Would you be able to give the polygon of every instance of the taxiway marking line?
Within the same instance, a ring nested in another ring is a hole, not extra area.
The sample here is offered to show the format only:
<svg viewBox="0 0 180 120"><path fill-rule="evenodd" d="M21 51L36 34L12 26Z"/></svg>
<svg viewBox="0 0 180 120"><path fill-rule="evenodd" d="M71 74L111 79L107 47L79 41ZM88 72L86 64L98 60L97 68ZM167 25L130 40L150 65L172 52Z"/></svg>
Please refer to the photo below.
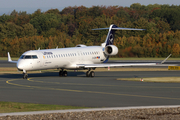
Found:
<svg viewBox="0 0 180 120"><path fill-rule="evenodd" d="M11 80L7 80L6 83L9 84L22 87L34 88L38 89L51 90L65 91L70 92L86 93L94 93L99 94L114 95L122 96L135 97L150 98L163 99L180 100L180 98L174 98L164 97L150 96L136 95L126 94L112 93L104 92L90 91L75 90L67 89L63 89L55 88L41 87L33 86L23 85L11 83L13 81L20 80L18 79L13 79Z"/></svg>
<svg viewBox="0 0 180 120"><path fill-rule="evenodd" d="M91 86L100 86L109 87L107 86L111 87L115 86L120 87L128 87L141 88L165 88L163 89L169 88L180 89L180 87L158 87L144 86L129 86L115 85L110 85L96 84L87 84L73 83L67 83L53 82L49 82L41 81L31 80L31 78L26 80L29 80L27 81L42 83L46 83L57 84L61 84L74 85L79 85L86 86L84 85Z"/></svg>

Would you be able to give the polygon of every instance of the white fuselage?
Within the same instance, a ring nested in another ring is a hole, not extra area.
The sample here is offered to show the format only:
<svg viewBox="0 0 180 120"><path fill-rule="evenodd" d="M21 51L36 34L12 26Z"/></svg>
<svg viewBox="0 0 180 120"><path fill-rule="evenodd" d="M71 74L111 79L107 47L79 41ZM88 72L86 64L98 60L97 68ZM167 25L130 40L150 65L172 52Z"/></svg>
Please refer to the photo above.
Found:
<svg viewBox="0 0 180 120"><path fill-rule="evenodd" d="M106 59L106 58L103 51L103 47L99 46L90 46L88 47L78 47L66 48L52 49L36 50L28 51L22 54L22 55L18 61L17 64L17 68L20 70L27 70L25 71L33 70L52 69L56 68L65 69L80 69L78 65L77 67L77 64L96 64L104 62Z"/></svg>

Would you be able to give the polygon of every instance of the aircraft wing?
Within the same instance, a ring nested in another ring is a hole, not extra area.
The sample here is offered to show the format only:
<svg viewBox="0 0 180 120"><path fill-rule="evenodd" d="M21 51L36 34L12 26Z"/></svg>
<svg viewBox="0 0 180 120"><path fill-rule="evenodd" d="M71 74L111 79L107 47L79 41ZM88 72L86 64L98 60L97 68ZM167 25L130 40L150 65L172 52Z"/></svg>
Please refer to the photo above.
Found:
<svg viewBox="0 0 180 120"><path fill-rule="evenodd" d="M17 63L17 61L12 61L10 55L8 51L8 62L15 63Z"/></svg>
<svg viewBox="0 0 180 120"><path fill-rule="evenodd" d="M105 63L103 64L77 64L77 67L82 68L99 68L114 67L120 67L131 66L129 67L133 66L131 67L136 66L155 66L158 64L156 63L124 63L126 64L122 63L116 64L118 63L112 64Z"/></svg>
<svg viewBox="0 0 180 120"><path fill-rule="evenodd" d="M17 61L9 61L7 62L13 63L17 63Z"/></svg>
<svg viewBox="0 0 180 120"><path fill-rule="evenodd" d="M118 63L110 64L106 63L98 64L77 64L77 67L82 68L100 68L115 67L127 67L125 66L133 67L138 66L136 67L141 66L169 66L169 64L162 64L167 61L167 59L172 55L170 54L169 56L160 63ZM177 66L174 64L172 64L172 66Z"/></svg>

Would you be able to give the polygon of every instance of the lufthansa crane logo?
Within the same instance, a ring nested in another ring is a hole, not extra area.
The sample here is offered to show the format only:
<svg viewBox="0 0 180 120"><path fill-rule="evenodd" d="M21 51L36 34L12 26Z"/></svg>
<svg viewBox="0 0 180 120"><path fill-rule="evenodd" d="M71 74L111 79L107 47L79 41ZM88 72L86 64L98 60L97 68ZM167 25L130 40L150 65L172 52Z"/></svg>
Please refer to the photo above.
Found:
<svg viewBox="0 0 180 120"><path fill-rule="evenodd" d="M110 34L109 40L110 44L113 44L113 34Z"/></svg>

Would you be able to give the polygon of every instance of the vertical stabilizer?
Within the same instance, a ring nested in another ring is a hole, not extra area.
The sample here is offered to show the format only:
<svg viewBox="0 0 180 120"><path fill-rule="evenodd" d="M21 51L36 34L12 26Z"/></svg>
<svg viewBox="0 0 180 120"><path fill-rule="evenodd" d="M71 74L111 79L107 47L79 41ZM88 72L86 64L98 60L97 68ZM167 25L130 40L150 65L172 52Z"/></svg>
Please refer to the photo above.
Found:
<svg viewBox="0 0 180 120"><path fill-rule="evenodd" d="M117 28L117 26L115 25L110 25L108 34L107 35L105 43L106 43L106 47L108 45L113 45L115 33L116 30L111 29L113 28Z"/></svg>

